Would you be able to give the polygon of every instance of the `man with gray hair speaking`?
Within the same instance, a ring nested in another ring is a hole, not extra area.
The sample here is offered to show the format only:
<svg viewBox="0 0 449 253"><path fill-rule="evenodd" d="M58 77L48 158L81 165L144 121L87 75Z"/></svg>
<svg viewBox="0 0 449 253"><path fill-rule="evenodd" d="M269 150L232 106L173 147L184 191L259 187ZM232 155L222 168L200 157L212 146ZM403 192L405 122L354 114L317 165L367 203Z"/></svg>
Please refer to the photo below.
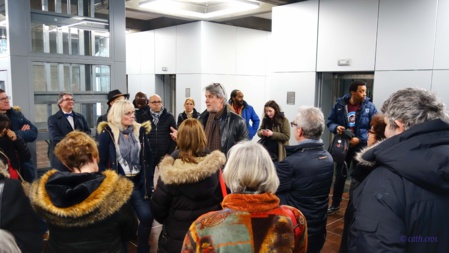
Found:
<svg viewBox="0 0 449 253"><path fill-rule="evenodd" d="M203 124L208 142L208 147L210 151L219 150L226 154L229 149L235 144L240 141L249 139L249 135L245 120L241 117L234 113L229 111L227 106L226 93L223 87L220 83L213 83L205 87L206 106L208 108L201 114L199 119Z"/></svg>
<svg viewBox="0 0 449 253"><path fill-rule="evenodd" d="M386 127L385 132L386 140L364 152L358 159L361 165L370 166L373 170L354 192L353 197L354 217L350 226L349 252L448 252L449 246L449 217L447 213L449 205L449 127L447 110L444 104L429 91L417 88L406 88L395 92L383 103L382 110L385 116Z"/></svg>
<svg viewBox="0 0 449 253"><path fill-rule="evenodd" d="M299 144L292 146L286 146L287 157L282 161L275 164L280 183L276 193L282 204L290 205L300 210L306 216L308 235L308 242L307 253L319 253L324 245L326 234L327 208L329 200L329 193L332 182L333 172L333 161L332 157L324 148L324 144L321 137L325 128L323 112L318 108L309 106L301 106L295 120L291 122L292 132Z"/></svg>

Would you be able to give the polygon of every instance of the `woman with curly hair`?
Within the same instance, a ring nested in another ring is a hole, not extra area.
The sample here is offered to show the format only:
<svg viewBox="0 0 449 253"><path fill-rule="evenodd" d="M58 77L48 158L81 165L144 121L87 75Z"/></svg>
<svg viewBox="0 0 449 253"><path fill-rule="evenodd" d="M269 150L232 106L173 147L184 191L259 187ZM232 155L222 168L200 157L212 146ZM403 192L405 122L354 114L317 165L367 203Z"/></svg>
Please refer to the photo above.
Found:
<svg viewBox="0 0 449 253"><path fill-rule="evenodd" d="M49 231L49 238L44 252L48 253L59 252L109 252L120 253L127 246L125 242L134 238L137 228L137 220L129 203L134 184L125 178L110 170L100 173L98 163L99 155L96 143L91 137L81 131L72 131L55 146L55 155L69 171L62 172L55 170L48 171L38 180L33 183L30 193L30 198L32 205L38 214L46 221Z"/></svg>
<svg viewBox="0 0 449 253"><path fill-rule="evenodd" d="M285 146L289 144L290 134L290 125L288 120L283 114L278 104L273 100L269 100L264 107L264 116L261 124L259 129L257 133L259 137L261 137L260 143L266 148L272 158L273 161L282 161L286 156Z"/></svg>

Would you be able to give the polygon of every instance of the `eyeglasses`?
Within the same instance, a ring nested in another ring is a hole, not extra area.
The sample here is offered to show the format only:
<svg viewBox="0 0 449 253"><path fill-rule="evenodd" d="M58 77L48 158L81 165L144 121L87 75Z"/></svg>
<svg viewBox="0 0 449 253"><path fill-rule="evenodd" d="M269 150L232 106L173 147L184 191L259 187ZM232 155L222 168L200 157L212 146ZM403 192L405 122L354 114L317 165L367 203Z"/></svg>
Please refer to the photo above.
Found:
<svg viewBox="0 0 449 253"><path fill-rule="evenodd" d="M163 102L161 101L153 101L149 103L153 104L159 104Z"/></svg>
<svg viewBox="0 0 449 253"><path fill-rule="evenodd" d="M292 122L294 121L290 122L291 127L297 127L298 125L294 122Z"/></svg>
<svg viewBox="0 0 449 253"><path fill-rule="evenodd" d="M130 116L135 114L135 111L129 111L131 112L127 112L126 111L125 116Z"/></svg>
<svg viewBox="0 0 449 253"><path fill-rule="evenodd" d="M1 100L2 102L6 100L10 100L12 98L9 96L5 96L7 97L0 98L0 102Z"/></svg>
<svg viewBox="0 0 449 253"><path fill-rule="evenodd" d="M67 99L62 99L62 101L73 102L75 102L75 99L69 98L65 98Z"/></svg>

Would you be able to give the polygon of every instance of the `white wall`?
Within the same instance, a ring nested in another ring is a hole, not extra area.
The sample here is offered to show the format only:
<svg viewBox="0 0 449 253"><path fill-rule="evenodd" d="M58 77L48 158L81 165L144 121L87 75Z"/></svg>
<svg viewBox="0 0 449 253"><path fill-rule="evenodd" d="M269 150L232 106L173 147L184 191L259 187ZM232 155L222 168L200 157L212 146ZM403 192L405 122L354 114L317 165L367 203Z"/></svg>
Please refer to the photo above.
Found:
<svg viewBox="0 0 449 253"><path fill-rule="evenodd" d="M201 54L201 22L196 22L183 25L177 26L176 35L176 69L177 74L184 73L182 74L191 73L201 73L201 57L199 57Z"/></svg>
<svg viewBox="0 0 449 253"><path fill-rule="evenodd" d="M379 17L377 43L376 70L403 70L432 69L433 63L436 24L437 6L438 0L398 0L394 1L386 0L380 0ZM446 15L449 14L446 9Z"/></svg>
<svg viewBox="0 0 449 253"><path fill-rule="evenodd" d="M390 94L400 89L408 87L416 87L423 88L429 90L431 89L432 75L432 71L375 71L375 78L373 88L374 99L375 97L374 103L377 109L380 110L384 100L388 98Z"/></svg>
<svg viewBox="0 0 449 253"><path fill-rule="evenodd" d="M442 99L448 108L449 108L449 97L448 86L449 74L449 70L434 70L433 72L431 89L436 95Z"/></svg>
<svg viewBox="0 0 449 253"><path fill-rule="evenodd" d="M317 71L321 72L332 71L374 71L378 9L378 1L340 0L341 1L329 0L321 0L319 10L320 16L319 23L317 65ZM338 61L344 59L349 60L350 66L338 66Z"/></svg>
<svg viewBox="0 0 449 253"><path fill-rule="evenodd" d="M273 63L271 66L273 72L315 71L316 67L317 34L318 30L318 0L311 0L272 8L272 37Z"/></svg>
<svg viewBox="0 0 449 253"><path fill-rule="evenodd" d="M449 1L445 0L440 0L442 1L438 1L438 11L436 25L435 51L434 65L433 69L449 69L449 9Z"/></svg>

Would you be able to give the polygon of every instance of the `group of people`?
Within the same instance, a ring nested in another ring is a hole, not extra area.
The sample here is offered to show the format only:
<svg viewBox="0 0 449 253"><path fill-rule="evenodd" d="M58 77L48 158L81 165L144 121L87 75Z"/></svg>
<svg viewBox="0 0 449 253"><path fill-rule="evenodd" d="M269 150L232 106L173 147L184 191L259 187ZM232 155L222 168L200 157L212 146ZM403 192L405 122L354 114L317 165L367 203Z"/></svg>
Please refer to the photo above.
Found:
<svg viewBox="0 0 449 253"><path fill-rule="evenodd" d="M51 233L44 252L127 252L127 241L137 238L137 252L150 252L149 237L154 219L163 225L158 242L158 252L321 252L325 241L327 216L339 211L346 178L351 175L350 198L346 210L340 252L443 252L448 249L449 221L443 211L449 207L447 147L449 140L449 117L445 105L431 92L416 88L401 89L386 99L379 113L366 95L366 82L356 81L350 85L348 94L338 99L327 120L327 126L334 135L348 135L349 148L342 164L335 164L322 139L326 124L322 110L312 106L300 106L297 114L291 122L284 116L278 104L272 99L265 104L261 123L254 109L244 100L243 91L233 90L228 101L224 87L216 82L205 87L206 111L197 113L193 98L185 98L185 111L179 114L178 121L163 105L161 97L155 94L148 98L140 91L131 103L128 95L115 90L108 94L108 110L97 122L96 142L90 135L90 130L83 115L73 112L74 100L70 93L61 93L58 99L60 110L48 119L53 168L33 183L28 199L16 179L14 167L25 175L22 164L30 160L24 136L35 127L16 111L10 111L7 95L0 90L0 108L8 117L0 114L1 154L7 158L0 161L0 205L19 210L23 216L6 219L2 207L0 228L10 231L22 252L40 252L42 218ZM3 145L13 146L17 154L10 154ZM291 134L297 140L297 145L288 145ZM328 205L334 175L332 203ZM258 142L250 141L256 134L261 138ZM156 166L160 173L154 184ZM22 127L13 116L19 114Z"/></svg>

